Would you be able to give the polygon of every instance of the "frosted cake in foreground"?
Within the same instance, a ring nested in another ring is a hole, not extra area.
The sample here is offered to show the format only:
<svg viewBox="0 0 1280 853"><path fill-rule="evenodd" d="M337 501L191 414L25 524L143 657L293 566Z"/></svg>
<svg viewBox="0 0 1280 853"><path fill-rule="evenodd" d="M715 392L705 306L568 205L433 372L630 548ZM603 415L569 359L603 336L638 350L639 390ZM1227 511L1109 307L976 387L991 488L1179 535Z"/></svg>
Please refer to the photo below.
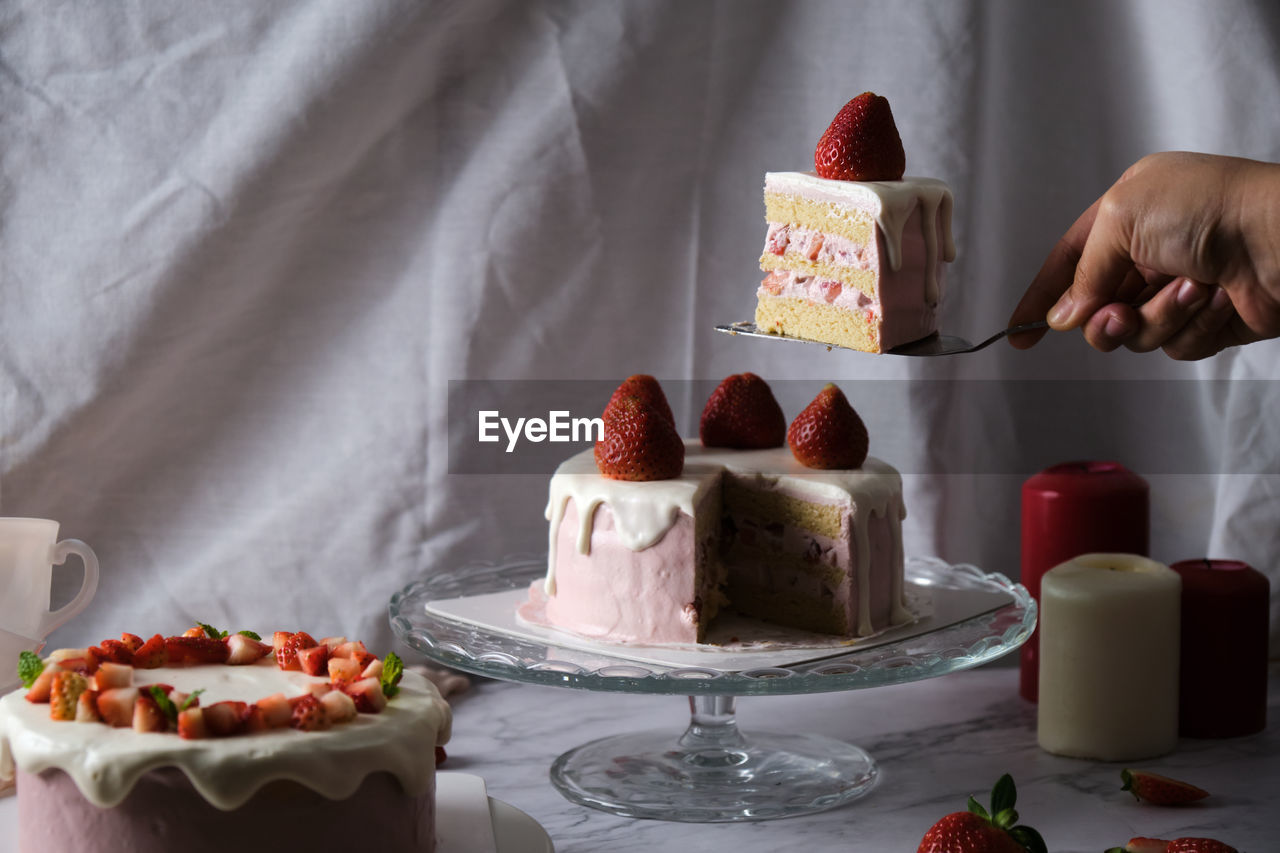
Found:
<svg viewBox="0 0 1280 853"><path fill-rule="evenodd" d="M379 661L358 644L334 638L318 643L304 634L283 633L285 642L274 647L242 637L155 637L145 643L132 634L86 649L54 652L28 689L0 698L0 777L17 779L19 853L53 850L87 853L170 853L175 850L374 849L418 853L435 849L435 750L450 737L451 711L432 684L415 673L393 674L393 656Z"/></svg>
<svg viewBox="0 0 1280 853"><path fill-rule="evenodd" d="M955 250L950 227L953 201L948 185L934 178L903 176L905 157L887 100L866 92L845 106L817 145L814 172L769 172L765 178L764 196L768 228L759 266L766 274L757 291L756 326L761 331L809 339L872 352L882 352L937 332L937 312L944 286L944 263L954 260Z"/></svg>
<svg viewBox="0 0 1280 853"><path fill-rule="evenodd" d="M628 416L610 419L615 403L605 410L606 436L596 448L567 459L552 476L547 514L550 523L548 576L530 592L552 625L583 635L616 642L689 644L705 641L708 625L725 606L767 622L854 639L912 619L904 601L901 521L905 515L900 474L889 464L867 456L866 430L838 390L829 385L788 428L765 383L750 373L727 378L708 402L702 421L702 441L682 441L657 407L631 403ZM616 475L628 466L665 472L665 476L623 480ZM791 448L777 446L786 436Z"/></svg>

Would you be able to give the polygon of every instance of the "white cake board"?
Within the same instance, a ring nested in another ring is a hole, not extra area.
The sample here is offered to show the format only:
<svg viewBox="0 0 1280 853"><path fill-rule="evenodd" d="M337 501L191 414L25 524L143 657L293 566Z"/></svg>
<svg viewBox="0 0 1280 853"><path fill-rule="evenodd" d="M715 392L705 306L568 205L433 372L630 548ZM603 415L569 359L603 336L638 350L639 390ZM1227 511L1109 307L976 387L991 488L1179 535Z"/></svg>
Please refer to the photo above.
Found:
<svg viewBox="0 0 1280 853"><path fill-rule="evenodd" d="M866 638L851 640L776 626L731 613L717 617L710 627L710 643L699 645L645 645L605 642L575 635L541 624L521 619L516 610L529 599L529 589L518 589L461 598L429 601L425 606L427 612L522 640L553 646L566 662L593 665L592 654L675 668L706 667L730 673L768 667L788 667L894 642L933 631L993 611L1013 602L1012 596L1002 592L924 587L907 581L905 593L916 620ZM728 642L733 638L751 638L750 642Z"/></svg>

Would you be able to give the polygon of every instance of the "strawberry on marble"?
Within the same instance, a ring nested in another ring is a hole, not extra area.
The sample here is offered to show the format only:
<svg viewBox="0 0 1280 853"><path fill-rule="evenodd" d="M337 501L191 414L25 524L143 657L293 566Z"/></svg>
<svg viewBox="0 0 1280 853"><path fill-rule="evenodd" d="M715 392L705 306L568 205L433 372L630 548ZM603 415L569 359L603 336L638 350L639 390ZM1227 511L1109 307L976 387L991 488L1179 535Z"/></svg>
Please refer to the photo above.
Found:
<svg viewBox="0 0 1280 853"><path fill-rule="evenodd" d="M1014 807L1016 802L1016 788L1011 777L1007 773L997 781L992 792L990 810L984 809L973 797L969 798L968 811L950 813L936 822L925 834L916 853L1047 853L1045 842L1037 831L1028 826L1016 825L1018 815Z"/></svg>
<svg viewBox="0 0 1280 853"><path fill-rule="evenodd" d="M1121 770L1122 790L1131 792L1136 799L1156 805L1179 805L1200 800L1209 796L1209 792L1189 783L1147 771L1127 769Z"/></svg>

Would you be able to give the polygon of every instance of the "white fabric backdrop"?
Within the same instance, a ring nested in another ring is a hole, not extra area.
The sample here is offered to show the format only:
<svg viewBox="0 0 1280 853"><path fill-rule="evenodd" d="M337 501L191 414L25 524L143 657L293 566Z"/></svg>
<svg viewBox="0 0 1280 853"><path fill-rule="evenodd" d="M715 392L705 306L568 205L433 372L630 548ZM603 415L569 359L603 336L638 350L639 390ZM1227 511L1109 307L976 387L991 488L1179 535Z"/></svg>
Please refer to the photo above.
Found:
<svg viewBox="0 0 1280 853"><path fill-rule="evenodd" d="M1159 355L1095 354L1077 334L1057 335L1026 354L1001 346L971 357L926 361L838 354L717 336L712 324L751 316L762 232L762 172L807 167L815 140L844 101L867 88L889 96L907 148L908 173L944 177L955 189L958 245L943 325L976 338L1001 326L1057 235L1134 160L1153 150L1183 148L1280 161L1280 14L1266 0L1043 3L418 2L414 0L106 4L10 0L0 15L0 514L54 517L97 549L104 574L96 602L52 639L64 645L206 621L228 628L303 628L390 643L385 610L390 592L433 568L542 546L544 478L448 475L446 383L460 379L617 379L634 372L705 381L750 369L771 379L934 379L1277 378L1277 341L1191 365ZM1280 586L1279 476L1153 475L1153 556L1167 560L1210 554L1250 560ZM909 475L908 549L1017 574L1018 475ZM1209 435L1189 470L1239 471L1241 459L1280 457L1280 401L1226 390L1185 415L1189 431L1213 411L1229 413L1229 435ZM1016 444L1001 413L970 413L953 394L923 404L901 435L940 454L965 454L962 435ZM1062 424L1063 430L1107 430L1106 424ZM683 405L693 425L700 401Z"/></svg>

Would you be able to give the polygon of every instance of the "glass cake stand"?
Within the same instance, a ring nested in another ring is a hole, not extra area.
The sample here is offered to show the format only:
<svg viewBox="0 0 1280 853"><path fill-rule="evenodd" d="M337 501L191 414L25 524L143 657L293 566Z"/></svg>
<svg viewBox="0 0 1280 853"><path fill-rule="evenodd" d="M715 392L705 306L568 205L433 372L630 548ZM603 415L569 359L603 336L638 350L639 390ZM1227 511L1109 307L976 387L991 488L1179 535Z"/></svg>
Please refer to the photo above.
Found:
<svg viewBox="0 0 1280 853"><path fill-rule="evenodd" d="M435 573L404 588L390 599L389 612L392 630L406 644L439 664L485 677L595 691L688 696L693 718L684 733L652 731L614 735L578 746L557 758L549 771L554 785L569 800L621 816L691 822L721 822L783 818L826 810L867 794L877 783L878 767L868 752L842 741L806 733L742 733L735 722L737 697L847 691L922 680L977 666L1009 653L1028 639L1036 622L1036 605L1025 588L1000 575L935 559L908 559L906 579L938 597L956 589L1004 593L1009 602L984 614L904 639L842 651L797 665L733 671L639 663L619 653L570 651L548 643L521 638L427 610L426 603L524 588L545 573L545 554L474 563Z"/></svg>

